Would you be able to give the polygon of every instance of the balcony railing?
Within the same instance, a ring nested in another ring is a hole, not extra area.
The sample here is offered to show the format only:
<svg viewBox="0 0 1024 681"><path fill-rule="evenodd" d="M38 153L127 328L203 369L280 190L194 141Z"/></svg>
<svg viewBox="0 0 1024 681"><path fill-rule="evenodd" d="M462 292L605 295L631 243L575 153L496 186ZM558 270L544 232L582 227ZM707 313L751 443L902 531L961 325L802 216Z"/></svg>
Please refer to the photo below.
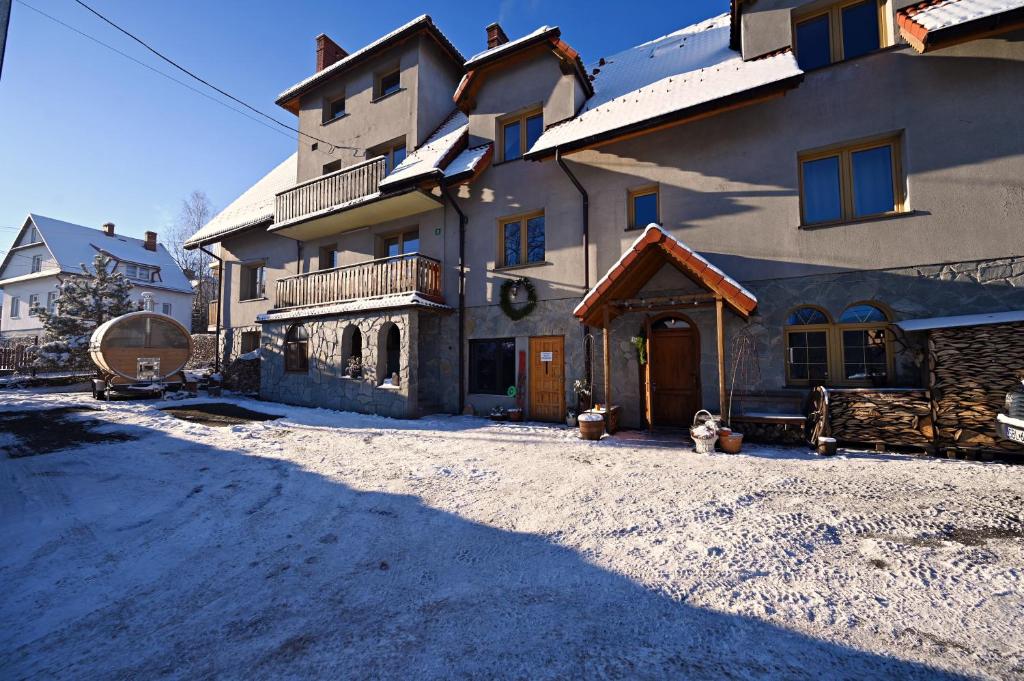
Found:
<svg viewBox="0 0 1024 681"><path fill-rule="evenodd" d="M370 159L361 163L305 182L277 194L275 200L275 222L283 223L345 204L376 193L380 182L386 176L386 158L381 156Z"/></svg>
<svg viewBox="0 0 1024 681"><path fill-rule="evenodd" d="M293 276L277 280L275 284L275 309L326 304L407 293L418 293L426 298L438 301L442 300L442 280L441 263L433 258L417 254L407 254Z"/></svg>

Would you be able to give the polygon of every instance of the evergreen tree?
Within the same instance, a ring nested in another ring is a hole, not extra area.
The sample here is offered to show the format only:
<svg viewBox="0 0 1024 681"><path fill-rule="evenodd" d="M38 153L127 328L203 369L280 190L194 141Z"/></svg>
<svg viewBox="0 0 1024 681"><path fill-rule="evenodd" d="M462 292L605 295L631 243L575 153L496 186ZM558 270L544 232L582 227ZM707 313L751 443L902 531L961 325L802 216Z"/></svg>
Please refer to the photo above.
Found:
<svg viewBox="0 0 1024 681"><path fill-rule="evenodd" d="M122 273L112 271L117 264L104 254L96 254L91 271L84 263L80 266L84 274L69 276L58 285L58 293L52 314L49 310L39 310L38 315L45 329L45 341L36 352L35 366L77 367L86 365L88 348L92 333L100 325L108 320L138 309L137 305L132 302L129 295L132 285Z"/></svg>

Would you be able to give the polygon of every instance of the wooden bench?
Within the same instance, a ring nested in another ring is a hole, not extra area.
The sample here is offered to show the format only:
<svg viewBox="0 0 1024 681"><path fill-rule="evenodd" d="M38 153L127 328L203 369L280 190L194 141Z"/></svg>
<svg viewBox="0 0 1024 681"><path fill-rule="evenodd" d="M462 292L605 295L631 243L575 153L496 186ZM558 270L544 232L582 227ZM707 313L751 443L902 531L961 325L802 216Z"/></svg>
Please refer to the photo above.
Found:
<svg viewBox="0 0 1024 681"><path fill-rule="evenodd" d="M806 416L803 412L803 405L806 395L801 391L791 391L787 390L755 395L734 395L730 426L736 431L743 433L746 441L782 444L805 444Z"/></svg>

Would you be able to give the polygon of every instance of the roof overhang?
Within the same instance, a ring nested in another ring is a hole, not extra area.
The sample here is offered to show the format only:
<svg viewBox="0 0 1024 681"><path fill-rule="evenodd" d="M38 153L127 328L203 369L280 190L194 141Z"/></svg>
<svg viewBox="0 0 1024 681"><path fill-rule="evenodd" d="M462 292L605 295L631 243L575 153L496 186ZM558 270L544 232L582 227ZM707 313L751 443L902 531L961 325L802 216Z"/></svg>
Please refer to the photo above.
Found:
<svg viewBox="0 0 1024 681"><path fill-rule="evenodd" d="M634 137L693 122L783 96L802 82L804 74L800 73L792 76L696 105L667 113L659 116L580 138L558 145L524 153L524 158L531 160L542 160L554 157L557 150L563 154L581 151L617 142Z"/></svg>
<svg viewBox="0 0 1024 681"><path fill-rule="evenodd" d="M968 41L989 37L1024 28L1024 5L954 23L937 28L928 29L928 22L924 20L922 15L968 0L929 0L902 9L897 12L896 18L900 33L917 52L924 53L948 47Z"/></svg>
<svg viewBox="0 0 1024 681"><path fill-rule="evenodd" d="M710 301L719 298L738 315L746 319L756 309L757 301L755 296L700 255L656 225L651 223L574 309L574 315L588 326L604 327L606 316L609 321L625 310L613 303L633 298L652 277L667 263L673 266L710 295Z"/></svg>
<svg viewBox="0 0 1024 681"><path fill-rule="evenodd" d="M356 204L348 204L302 217L285 223L275 223L268 228L268 232L303 241L314 239L387 221L402 218L436 209L442 205L438 198L417 189L411 189L400 193L373 196Z"/></svg>
<svg viewBox="0 0 1024 681"><path fill-rule="evenodd" d="M1024 310L1011 310L1000 312L916 319L898 321L893 323L905 331L911 332L926 331L936 329L981 326L1024 322Z"/></svg>
<svg viewBox="0 0 1024 681"><path fill-rule="evenodd" d="M266 217L258 220L245 223L208 237L194 240L190 239L183 244L183 248L187 250L192 250L220 242L248 231L267 227L273 223L272 217Z"/></svg>

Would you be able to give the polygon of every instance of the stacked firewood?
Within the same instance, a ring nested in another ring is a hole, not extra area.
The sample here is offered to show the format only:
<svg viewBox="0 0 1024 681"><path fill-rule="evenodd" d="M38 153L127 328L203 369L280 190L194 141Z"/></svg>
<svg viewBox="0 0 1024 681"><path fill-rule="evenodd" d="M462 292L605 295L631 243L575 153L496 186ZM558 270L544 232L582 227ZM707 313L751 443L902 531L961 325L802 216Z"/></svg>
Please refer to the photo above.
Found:
<svg viewBox="0 0 1024 681"><path fill-rule="evenodd" d="M931 445L933 434L933 424L928 391L919 389L828 389L828 422L831 436L843 442L880 443L885 445L927 447Z"/></svg>
<svg viewBox="0 0 1024 681"><path fill-rule="evenodd" d="M1017 377L1024 374L1024 323L1008 324L931 330L928 343L929 357L929 382L933 397L933 415L940 445L999 450L1024 454L1024 446L999 438L995 430L996 418L1004 403L1006 393L1017 385Z"/></svg>

